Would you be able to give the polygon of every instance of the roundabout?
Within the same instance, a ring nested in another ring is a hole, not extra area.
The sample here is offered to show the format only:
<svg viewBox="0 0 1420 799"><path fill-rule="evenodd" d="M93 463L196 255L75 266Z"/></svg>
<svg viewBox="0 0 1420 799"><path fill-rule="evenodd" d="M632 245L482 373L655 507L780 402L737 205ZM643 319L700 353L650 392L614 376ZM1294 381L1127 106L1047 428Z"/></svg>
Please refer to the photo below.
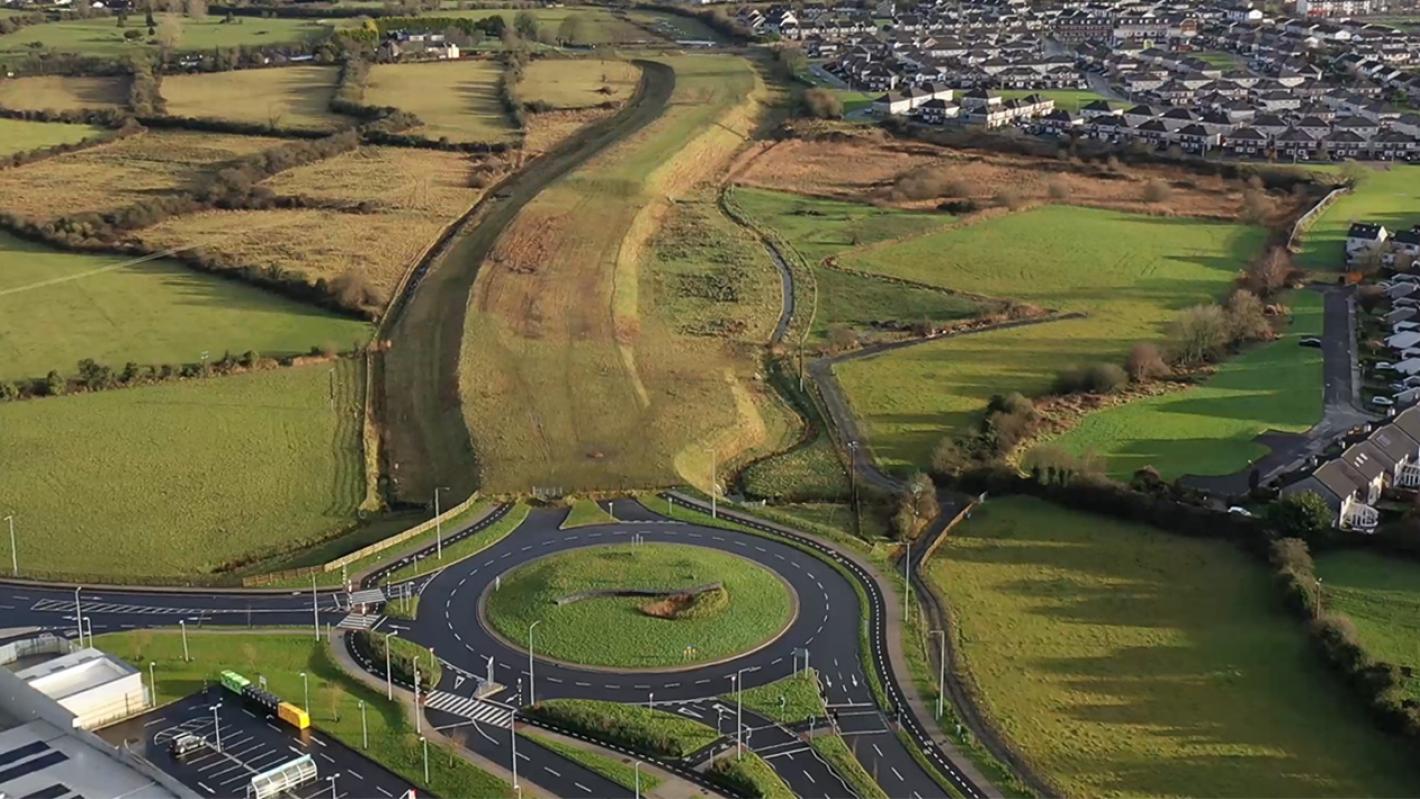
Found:
<svg viewBox="0 0 1420 799"><path fill-rule="evenodd" d="M528 630L535 624L537 655L562 664L612 669L681 669L732 659L769 645L789 628L799 604L791 585L770 569L742 556L701 546L665 543L596 545L540 558L503 573L481 596L480 617L506 643L525 650Z"/></svg>

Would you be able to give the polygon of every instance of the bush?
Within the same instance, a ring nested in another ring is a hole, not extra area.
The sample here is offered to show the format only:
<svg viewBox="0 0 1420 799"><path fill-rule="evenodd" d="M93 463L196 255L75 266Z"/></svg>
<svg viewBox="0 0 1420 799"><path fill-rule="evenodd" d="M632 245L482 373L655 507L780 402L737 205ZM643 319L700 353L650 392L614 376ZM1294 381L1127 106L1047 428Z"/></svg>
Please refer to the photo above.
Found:
<svg viewBox="0 0 1420 799"><path fill-rule="evenodd" d="M940 167L924 166L911 170L896 179L891 194L898 200L921 200L939 197L946 193L950 182Z"/></svg>
<svg viewBox="0 0 1420 799"><path fill-rule="evenodd" d="M1129 377L1121 367L1110 363L1100 363L1084 367L1077 367L1064 370L1057 375L1054 387L1055 392L1059 394L1087 393L1098 394L1114 393L1128 383Z"/></svg>
<svg viewBox="0 0 1420 799"><path fill-rule="evenodd" d="M1172 188L1165 182L1158 179L1152 179L1145 184L1143 195L1145 201L1151 203L1159 203L1166 202L1172 195Z"/></svg>
<svg viewBox="0 0 1420 799"><path fill-rule="evenodd" d="M1133 346L1126 361L1126 369L1131 379L1138 383L1167 376L1171 371L1159 350L1153 343L1138 343Z"/></svg>
<svg viewBox="0 0 1420 799"><path fill-rule="evenodd" d="M844 112L843 104L839 97L826 89L818 88L811 88L804 92L801 99L801 113L805 116L822 119L842 119Z"/></svg>
<svg viewBox="0 0 1420 799"><path fill-rule="evenodd" d="M1335 514L1323 498L1317 493L1308 491L1285 496L1268 507L1266 518L1269 527L1279 535L1298 538L1309 543L1327 542L1335 535L1334 525Z"/></svg>

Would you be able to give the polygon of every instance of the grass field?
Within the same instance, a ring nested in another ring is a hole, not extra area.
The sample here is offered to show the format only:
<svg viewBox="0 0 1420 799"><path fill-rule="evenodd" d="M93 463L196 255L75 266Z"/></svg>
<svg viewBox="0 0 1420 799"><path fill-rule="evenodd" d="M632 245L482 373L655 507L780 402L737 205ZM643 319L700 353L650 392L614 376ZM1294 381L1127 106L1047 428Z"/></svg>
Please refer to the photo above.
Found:
<svg viewBox="0 0 1420 799"><path fill-rule="evenodd" d="M91 212L103 212L121 208L154 195L185 188L198 177L213 173L233 159L278 146L284 141L262 136L244 136L176 131L151 131L83 150L0 171L0 210L40 219Z"/></svg>
<svg viewBox="0 0 1420 799"><path fill-rule="evenodd" d="M640 79L640 70L625 60L588 58L584 59L537 59L526 67L519 89L524 102L540 101L559 109L577 109L626 100L632 95Z"/></svg>
<svg viewBox="0 0 1420 799"><path fill-rule="evenodd" d="M137 260L119 256L82 254L57 251L0 233L0 380L42 377L52 370L76 375L78 361L87 357L119 369L131 361L139 364L196 363L205 351L214 359L251 350L272 357L305 353L315 346L332 345L343 351L369 339L370 325L314 308L246 284L196 272L169 260Z"/></svg>
<svg viewBox="0 0 1420 799"><path fill-rule="evenodd" d="M1002 90L998 93L1005 99L1013 99L1034 94L1040 95L1042 98L1054 100L1057 108L1075 111L1092 102L1106 98L1097 92L1087 89L1054 89L1052 90Z"/></svg>
<svg viewBox="0 0 1420 799"><path fill-rule="evenodd" d="M34 52L31 43L43 45L38 49L109 58L155 51L158 46L156 38L147 36L142 17L130 18L127 29L117 27L115 19L110 17L62 21L27 27L0 37L0 57L13 57ZM158 13L157 18L160 30L165 24L176 28L175 49L181 51L211 50L217 47L264 46L298 43L329 36L330 25L313 21L281 18L237 17L234 24L224 24L219 16L210 16L195 20L176 14ZM136 41L124 40L125 30L142 30L145 35Z"/></svg>
<svg viewBox="0 0 1420 799"><path fill-rule="evenodd" d="M0 157L56 145L77 143L85 139L98 136L105 131L101 128L80 124L49 123L0 118Z"/></svg>
<svg viewBox="0 0 1420 799"><path fill-rule="evenodd" d="M342 672L329 657L326 643L316 643L306 635L266 631L258 635L190 630L187 635L191 661L184 661L182 639L176 632L137 631L96 636L95 645L142 669L151 661L157 680L157 697L160 702L174 701L210 686L216 692L219 672L231 668L255 681L258 675L266 677L270 691L299 705L305 689L300 673L308 673L312 707L308 708L313 727L358 751L362 750L364 735L368 731L368 756L436 796L513 797L512 787L454 754L441 744L429 743L429 782L424 781L422 749L409 717L399 703L386 700L383 690L373 690ZM227 704L222 713L235 713L237 705ZM364 731L359 702L365 703Z"/></svg>
<svg viewBox="0 0 1420 799"><path fill-rule="evenodd" d="M745 559L702 547L662 544L601 546L544 557L504 575L499 589L488 594L485 613L495 629L516 645L525 646L530 623L541 622L535 636L536 653L549 658L588 665L642 668L688 665L713 661L756 647L780 633L794 615L791 595L777 575ZM641 588L673 592L720 582L728 596L728 605L699 617L662 618L643 611L643 607L658 601L655 597L595 597L559 605L555 601L583 591Z"/></svg>
<svg viewBox="0 0 1420 799"><path fill-rule="evenodd" d="M128 100L128 79L120 77L33 76L0 80L0 107L25 110L49 110L110 109L124 107Z"/></svg>
<svg viewBox="0 0 1420 799"><path fill-rule="evenodd" d="M720 42L724 40L720 34L697 19L677 14L644 9L632 9L627 12L627 17L641 25L648 27L660 35L673 40L687 40Z"/></svg>
<svg viewBox="0 0 1420 799"><path fill-rule="evenodd" d="M115 579L204 577L227 565L309 543L350 527L365 490L360 448L361 374L355 363L343 361L337 366L325 364L83 395L0 404L0 451L25 454L0 464L5 515L14 514L22 552L21 571L33 575L105 576Z"/></svg>
<svg viewBox="0 0 1420 799"><path fill-rule="evenodd" d="M574 501L569 510L568 514L561 525L561 529L567 529L584 526L613 523L617 521L598 501L586 499L580 499Z"/></svg>
<svg viewBox="0 0 1420 799"><path fill-rule="evenodd" d="M396 107L416 115L426 124L403 133L456 142L486 141L497 142L509 140L517 131L499 99L498 84L503 68L496 60L478 59L439 63L378 64L372 67L364 100L367 105Z"/></svg>
<svg viewBox="0 0 1420 799"><path fill-rule="evenodd" d="M1153 465L1166 480L1187 474L1216 475L1235 473L1268 451L1252 439L1266 430L1300 432L1320 421L1322 410L1322 355L1319 349L1298 346L1298 338L1322 334L1322 297L1314 292L1298 291L1287 299L1293 310L1293 321L1282 337L1222 363L1215 374L1199 387L1135 401L1087 416L1080 425L1053 442L1077 453L1093 452L1103 457L1110 476L1125 479L1143 466Z"/></svg>
<svg viewBox="0 0 1420 799"><path fill-rule="evenodd" d="M893 467L925 464L931 449L944 433L963 430L972 423L992 394L1019 391L1029 396L1047 390L1059 369L1100 361L1120 362L1134 342L1160 339L1169 321L1186 306L1212 300L1225 293L1238 270L1261 248L1265 235L1260 228L1183 218L1161 218L1053 205L878 247L865 247L840 257L845 266L952 288L1017 299L1046 308L1084 312L1088 317L946 339L836 366L836 372L857 414L865 421L870 443L879 461Z"/></svg>
<svg viewBox="0 0 1420 799"><path fill-rule="evenodd" d="M177 116L221 119L268 125L277 128L297 128L328 131L344 124L353 124L355 120L330 112L329 107L338 77L338 68L331 66L293 66L289 67L164 76L161 89L168 113Z"/></svg>
<svg viewBox="0 0 1420 799"><path fill-rule="evenodd" d="M1420 165L1386 165L1379 169L1371 170L1355 191L1343 195L1329 207L1303 236L1302 252L1296 261L1299 265L1312 269L1341 270L1345 265L1344 245L1347 231L1353 222L1379 223L1394 231L1404 230L1420 222Z"/></svg>
<svg viewBox="0 0 1420 799"><path fill-rule="evenodd" d="M1354 623L1363 645L1373 657L1412 670L1420 670L1420 567L1411 560L1368 552L1352 550L1326 553L1316 558L1317 572L1324 585L1324 609L1348 615ZM1420 677L1413 671L1407 682L1407 692L1412 699L1420 700Z"/></svg>
<svg viewBox="0 0 1420 799"><path fill-rule="evenodd" d="M362 276L379 309L388 300L401 279L444 229L475 204L483 192L469 185L474 166L468 156L440 151L383 147L366 147L281 173L265 183L278 193L300 195L347 204L367 203L372 207L368 213L350 213L329 209L215 210L173 217L138 234L152 247L165 248L198 244L236 264L272 264L314 280L352 273Z"/></svg>
<svg viewBox="0 0 1420 799"><path fill-rule="evenodd" d="M712 177L740 143L754 109L749 97L762 90L756 73L744 59L735 56L697 55L664 58L678 75L666 113L539 194L504 231L478 277L462 348L460 383L464 413L483 467L483 485L490 490L526 490L529 485L559 485L570 491L656 485L708 478L712 446L723 464L735 455L783 440L791 422L759 378L756 348L765 342L779 311L778 276L755 240L697 197L694 186ZM668 242L661 222L675 219L684 234Z"/></svg>
<svg viewBox="0 0 1420 799"><path fill-rule="evenodd" d="M927 576L953 605L957 646L987 713L1064 796L1413 796L1416 780L1414 761L1397 744L1374 730L1371 720L1309 646L1302 627L1282 609L1266 567L1223 542L1174 536L1145 527L1073 512L1028 498L991 499L951 536L928 564Z"/></svg>

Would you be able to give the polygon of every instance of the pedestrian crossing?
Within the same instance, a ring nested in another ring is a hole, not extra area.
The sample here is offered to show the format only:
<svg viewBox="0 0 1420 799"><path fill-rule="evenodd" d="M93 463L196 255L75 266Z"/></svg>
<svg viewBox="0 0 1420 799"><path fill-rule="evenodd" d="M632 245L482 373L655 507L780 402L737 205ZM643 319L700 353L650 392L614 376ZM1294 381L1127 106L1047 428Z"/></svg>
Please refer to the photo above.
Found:
<svg viewBox="0 0 1420 799"><path fill-rule="evenodd" d="M511 727L512 712L503 706L473 698L436 690L429 694L426 707L472 720L479 723L488 724L506 729Z"/></svg>
<svg viewBox="0 0 1420 799"><path fill-rule="evenodd" d="M351 630L372 630L377 626L382 617L376 614L367 614L349 613L337 624L337 628Z"/></svg>
<svg viewBox="0 0 1420 799"><path fill-rule="evenodd" d="M354 591L349 594L348 601L351 606L363 604L375 604L384 602L386 598L384 590L377 588L375 589L366 589Z"/></svg>

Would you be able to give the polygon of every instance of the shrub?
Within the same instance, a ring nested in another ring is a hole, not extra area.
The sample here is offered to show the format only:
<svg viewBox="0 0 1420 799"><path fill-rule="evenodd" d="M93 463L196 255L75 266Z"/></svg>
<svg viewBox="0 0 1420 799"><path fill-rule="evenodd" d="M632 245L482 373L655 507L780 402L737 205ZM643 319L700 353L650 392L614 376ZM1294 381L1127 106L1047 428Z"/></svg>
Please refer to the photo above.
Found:
<svg viewBox="0 0 1420 799"><path fill-rule="evenodd" d="M805 116L822 119L839 119L843 117L844 110L842 102L838 96L823 88L812 88L805 91L801 99L801 113Z"/></svg>
<svg viewBox="0 0 1420 799"><path fill-rule="evenodd" d="M1266 518L1268 525L1279 535L1296 537L1310 543L1322 542L1331 538L1334 533L1333 523L1335 516L1329 505L1318 493L1308 491L1285 496L1268 507Z"/></svg>
<svg viewBox="0 0 1420 799"><path fill-rule="evenodd" d="M1229 344L1230 325L1222 308L1216 305L1201 304L1185 310L1172 325L1170 338L1173 360L1185 365L1195 365L1214 360Z"/></svg>
<svg viewBox="0 0 1420 799"><path fill-rule="evenodd" d="M937 197L946 193L949 182L940 167L924 166L912 170L898 177L894 183L892 190L893 197L900 200L922 200Z"/></svg>
<svg viewBox="0 0 1420 799"><path fill-rule="evenodd" d="M1084 367L1068 368L1057 375L1054 388L1056 393L1063 394L1081 393L1108 394L1118 390L1128 382L1128 376L1121 367L1110 363L1099 363Z"/></svg>
<svg viewBox="0 0 1420 799"><path fill-rule="evenodd" d="M1126 370L1133 381L1140 382L1167 376L1171 371L1159 350L1155 344L1145 342L1135 344L1131 349L1126 361Z"/></svg>
<svg viewBox="0 0 1420 799"><path fill-rule="evenodd" d="M1151 179L1146 184L1144 188L1143 196L1146 202L1153 203L1159 203L1166 202L1172 195L1172 188L1165 182L1158 179Z"/></svg>

